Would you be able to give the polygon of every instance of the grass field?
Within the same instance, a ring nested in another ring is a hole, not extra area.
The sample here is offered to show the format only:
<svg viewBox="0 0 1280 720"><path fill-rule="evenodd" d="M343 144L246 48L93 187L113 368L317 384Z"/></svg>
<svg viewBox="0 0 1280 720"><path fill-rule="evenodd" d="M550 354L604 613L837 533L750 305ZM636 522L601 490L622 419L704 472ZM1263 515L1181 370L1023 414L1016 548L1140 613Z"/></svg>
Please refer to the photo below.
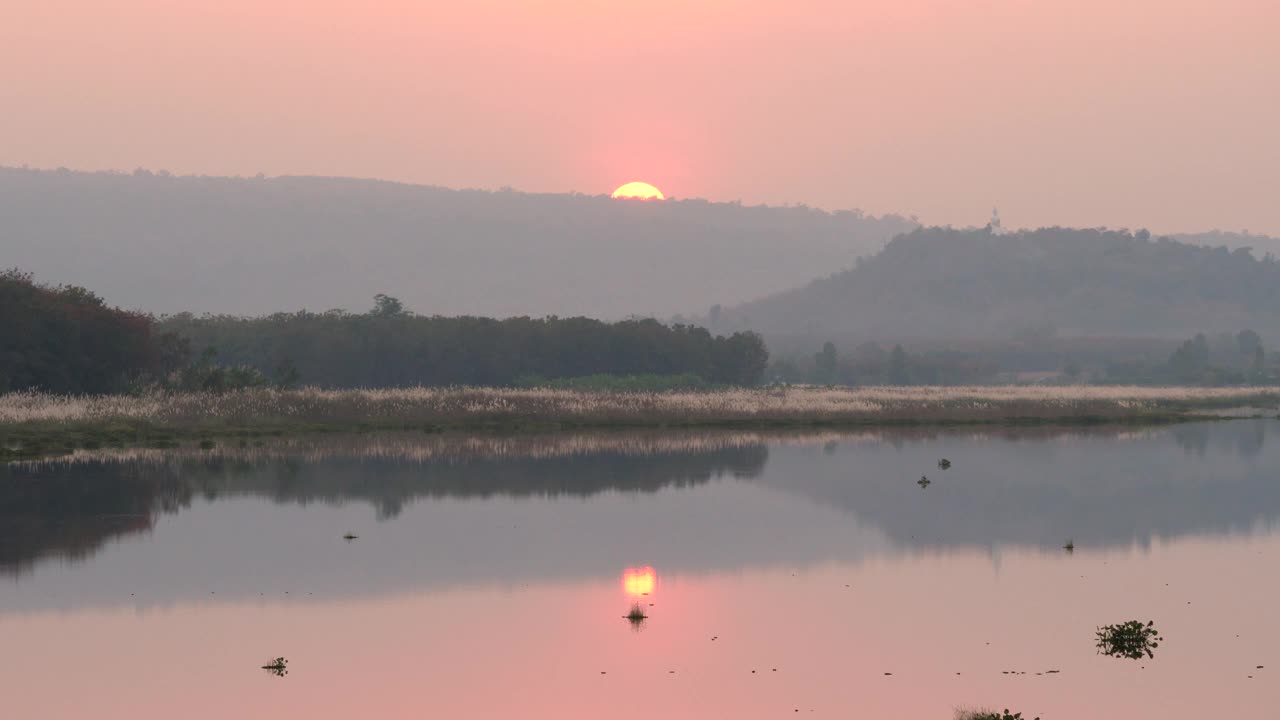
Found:
<svg viewBox="0 0 1280 720"><path fill-rule="evenodd" d="M103 396L62 396L28 393L0 394L0 458L35 456L98 444L142 443L160 447L183 439L229 435L279 434L324 430L400 429L473 431L633 427L731 427L742 428L874 426L881 425L1166 422L1216 414L1230 408L1252 408L1249 414L1275 414L1280 392L1256 388L1054 387L1024 386L822 388L793 386L780 388L655 392L588 391L563 389L417 388L375 390L259 389L220 394L200 393Z"/></svg>

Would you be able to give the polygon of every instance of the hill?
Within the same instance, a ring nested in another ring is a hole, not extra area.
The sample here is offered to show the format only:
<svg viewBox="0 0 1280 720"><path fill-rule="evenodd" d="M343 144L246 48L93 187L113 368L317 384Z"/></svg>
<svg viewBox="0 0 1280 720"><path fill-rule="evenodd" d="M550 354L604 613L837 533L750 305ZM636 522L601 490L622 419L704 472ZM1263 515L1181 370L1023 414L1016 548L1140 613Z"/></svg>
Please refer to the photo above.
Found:
<svg viewBox="0 0 1280 720"><path fill-rule="evenodd" d="M611 320L638 313L658 317L750 300L795 286L832 269L852 266L856 256L872 253L915 223L897 216L874 218L852 211L830 213L803 207L753 207L693 200L654 202L614 201L605 196L457 190L365 180L309 177L253 178L179 177L149 173L88 173L0 168L0 243L3 267L17 266L43 277L93 288L112 304L159 313L191 312L259 315L281 310L364 309L376 293L395 295L418 314L507 316L584 315Z"/></svg>
<svg viewBox="0 0 1280 720"><path fill-rule="evenodd" d="M933 228L906 233L852 269L836 273L798 288L723 311L714 329L750 328L768 335L842 335L878 340L1004 338L1019 336L1111 336L1185 338L1199 331L1220 332L1252 328L1269 337L1280 335L1280 267L1272 257L1256 258L1249 249L1190 245L1140 232L1052 228L1011 233Z"/></svg>
<svg viewBox="0 0 1280 720"><path fill-rule="evenodd" d="M1214 230L1200 233L1175 233L1167 235L1169 239L1188 244L1215 247L1225 247L1231 250L1244 248L1250 250L1256 257L1263 258L1267 255L1280 255L1280 238L1244 231L1238 232Z"/></svg>

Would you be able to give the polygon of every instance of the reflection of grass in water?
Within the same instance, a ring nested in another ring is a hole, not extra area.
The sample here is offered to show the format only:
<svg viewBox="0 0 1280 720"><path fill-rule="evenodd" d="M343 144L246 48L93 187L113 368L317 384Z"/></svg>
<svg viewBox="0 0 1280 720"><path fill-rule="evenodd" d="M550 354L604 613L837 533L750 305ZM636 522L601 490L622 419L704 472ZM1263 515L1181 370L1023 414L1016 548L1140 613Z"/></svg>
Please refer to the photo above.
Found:
<svg viewBox="0 0 1280 720"><path fill-rule="evenodd" d="M1153 651L1158 647L1163 638L1153 626L1153 622L1149 621L1145 624L1137 620L1132 620L1124 623L1099 627L1097 631L1097 647L1099 653L1114 657L1140 660L1145 656L1150 659L1154 657Z"/></svg>
<svg viewBox="0 0 1280 720"><path fill-rule="evenodd" d="M266 670L271 674L278 676L283 676L288 674L287 665L287 660L283 657L278 657L261 668Z"/></svg>
<svg viewBox="0 0 1280 720"><path fill-rule="evenodd" d="M639 629L648 617L639 603L633 603L628 613L624 617L631 624L634 629Z"/></svg>
<svg viewBox="0 0 1280 720"><path fill-rule="evenodd" d="M1011 713L1007 708L1000 712L983 709L981 710L960 710L956 712L955 720L1023 720L1023 715L1020 713ZM1038 717L1033 720L1039 720Z"/></svg>

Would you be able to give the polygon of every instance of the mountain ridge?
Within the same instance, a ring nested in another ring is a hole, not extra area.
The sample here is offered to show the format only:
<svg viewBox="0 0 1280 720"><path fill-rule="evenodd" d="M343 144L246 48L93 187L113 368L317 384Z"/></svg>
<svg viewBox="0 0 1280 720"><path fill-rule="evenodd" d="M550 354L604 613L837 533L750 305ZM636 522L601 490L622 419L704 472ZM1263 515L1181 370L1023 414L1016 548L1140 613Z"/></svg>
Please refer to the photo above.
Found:
<svg viewBox="0 0 1280 720"><path fill-rule="evenodd" d="M0 244L5 250L4 265L21 267L45 281L91 286L112 304L158 313L182 312L253 315L306 308L364 310L378 292L399 297L408 308L423 314L507 316L584 315L613 320L636 314L661 317L747 300L790 287L875 250L915 222L899 216L872 217L857 211L830 212L804 207L745 206L701 200L617 201L601 196L453 189L376 180L303 176L235 178L0 168Z"/></svg>

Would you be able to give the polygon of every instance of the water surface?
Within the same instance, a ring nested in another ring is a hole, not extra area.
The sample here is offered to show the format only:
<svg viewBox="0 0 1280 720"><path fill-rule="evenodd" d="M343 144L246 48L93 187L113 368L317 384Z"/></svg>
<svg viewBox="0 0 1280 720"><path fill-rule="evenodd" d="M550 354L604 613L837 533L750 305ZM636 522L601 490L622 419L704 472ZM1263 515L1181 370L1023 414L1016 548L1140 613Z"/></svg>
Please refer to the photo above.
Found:
<svg viewBox="0 0 1280 720"><path fill-rule="evenodd" d="M1280 623L1269 608L1278 591L1280 422L1234 420L1136 430L900 431L852 434L658 433L499 437L377 436L293 440L260 446L81 452L70 458L0 468L0 716L25 718L514 717L714 718L823 717L949 718L959 706L1011 707L1031 718L1270 717L1280 697L1273 680ZM1096 654L1095 627L1131 619L1154 620L1166 639L1152 659L1130 662ZM258 668L279 655L290 661L284 678ZM650 617L636 627L623 617L634 602Z"/></svg>

